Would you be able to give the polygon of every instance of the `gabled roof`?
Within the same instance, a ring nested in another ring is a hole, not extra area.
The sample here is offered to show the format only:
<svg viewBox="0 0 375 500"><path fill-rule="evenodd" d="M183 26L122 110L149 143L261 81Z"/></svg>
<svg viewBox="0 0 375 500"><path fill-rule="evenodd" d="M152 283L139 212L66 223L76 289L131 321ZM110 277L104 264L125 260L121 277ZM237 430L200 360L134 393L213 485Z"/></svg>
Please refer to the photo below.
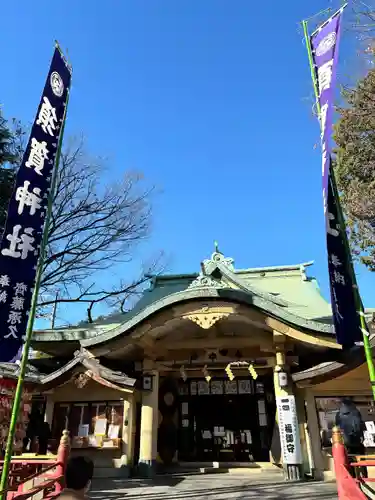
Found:
<svg viewBox="0 0 375 500"><path fill-rule="evenodd" d="M123 314L111 315L105 318L100 318L92 324L82 323L74 327L34 332L33 347L48 352L47 344L53 342L63 342L61 349L70 345L90 346L110 340L116 336L128 334L136 325L158 311L180 302L198 299L211 299L230 300L249 305L298 328L330 335L334 334L331 318L330 306L321 295L316 280L307 276L306 269L313 263L309 262L296 265L245 269L236 269L233 264L233 259L226 257L216 249L211 258L202 261L200 273L176 275L150 276L151 284L150 289L144 292L140 300L132 310Z"/></svg>
<svg viewBox="0 0 375 500"><path fill-rule="evenodd" d="M18 361L14 363L12 362L0 362L0 377L6 379L11 379L15 380L18 379L20 372L20 362ZM25 378L25 382L38 383L40 379L40 374L38 370L34 367L28 363L26 370Z"/></svg>
<svg viewBox="0 0 375 500"><path fill-rule="evenodd" d="M54 387L62 384L71 378L75 369L81 365L85 369L85 373L99 383L106 385L118 390L132 390L135 386L137 380L129 377L124 373L112 370L104 366L85 349L82 349L74 353L74 357L67 363L56 371L47 375L41 373L34 367L28 366L26 373L25 381L44 387ZM12 379L17 379L19 375L19 363L0 363L0 377Z"/></svg>
<svg viewBox="0 0 375 500"><path fill-rule="evenodd" d="M72 360L62 367L49 375L44 375L40 377L40 383L43 385L52 384L58 384L59 380L62 380L64 376L68 374L75 368L80 365L85 368L86 372L90 374L94 378L99 381L104 380L121 387L129 387L133 388L137 380L129 377L122 372L114 371L104 366L93 356L86 349L82 349L75 352Z"/></svg>
<svg viewBox="0 0 375 500"><path fill-rule="evenodd" d="M150 276L151 285L131 311L100 318L92 324L83 322L75 327L35 332L33 339L34 348L49 351L45 346L54 344L58 350L70 345L71 352L79 346L89 347L110 341L116 337L129 334L135 326L157 312L179 303L198 299L228 301L242 303L258 309L298 329L328 335L334 336L330 305L321 295L317 282L314 278L307 276L307 269L313 264L310 262L288 266L279 266L243 269L236 269L233 264L233 259L226 257L216 249L209 259L202 261L200 273L173 275ZM293 374L293 379L300 384L317 383L334 377L363 363L363 348L355 347L350 350L335 355L336 361L322 363L314 367ZM78 362L76 357L62 369L68 371ZM370 309L365 311L368 322L373 320L374 310ZM52 377L58 377L58 370ZM371 342L375 344L374 338Z"/></svg>

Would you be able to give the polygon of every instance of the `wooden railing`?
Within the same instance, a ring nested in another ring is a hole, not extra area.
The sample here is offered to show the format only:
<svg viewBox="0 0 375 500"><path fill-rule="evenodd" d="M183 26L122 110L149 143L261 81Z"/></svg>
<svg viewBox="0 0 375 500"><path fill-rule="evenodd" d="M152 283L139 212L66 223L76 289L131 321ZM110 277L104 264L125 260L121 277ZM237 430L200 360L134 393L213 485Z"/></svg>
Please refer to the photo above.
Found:
<svg viewBox="0 0 375 500"><path fill-rule="evenodd" d="M65 470L70 451L69 431L65 430L62 435L58 449L57 454L52 456L24 455L12 458L9 476L8 487L4 490L0 492L0 495L7 500L26 500L34 497L39 499L44 498L54 498L61 492L64 486L64 478ZM0 460L0 470L4 462Z"/></svg>
<svg viewBox="0 0 375 500"><path fill-rule="evenodd" d="M367 474L363 474L363 468L375 466L375 461L369 456L348 456L346 449L344 445L341 431L338 427L334 427L332 433L332 452L334 463L337 487L339 500L366 500L370 497L365 494L365 492L370 493L373 499L373 490L368 489L368 483L374 482L375 478L368 478ZM353 477L349 472L354 471Z"/></svg>

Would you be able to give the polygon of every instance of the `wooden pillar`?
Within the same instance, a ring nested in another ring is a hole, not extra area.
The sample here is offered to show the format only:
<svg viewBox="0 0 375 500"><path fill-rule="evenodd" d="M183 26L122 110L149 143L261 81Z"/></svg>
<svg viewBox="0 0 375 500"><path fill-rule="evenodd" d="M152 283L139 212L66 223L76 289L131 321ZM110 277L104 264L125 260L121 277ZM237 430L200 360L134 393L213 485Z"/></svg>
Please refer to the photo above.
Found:
<svg viewBox="0 0 375 500"><path fill-rule="evenodd" d="M44 421L48 423L50 427L51 430L53 421L54 406L54 402L50 395L48 395L46 399L46 405L44 417Z"/></svg>
<svg viewBox="0 0 375 500"><path fill-rule="evenodd" d="M272 437L270 455L270 459L272 463L278 464L282 464L282 454L281 449L280 436L278 422L278 414L276 409L275 419L275 423ZM284 354L282 350L276 350L276 363L273 376L274 380L274 384L275 398L282 394L282 390L279 386L278 376L276 371L276 367L284 366L285 358Z"/></svg>
<svg viewBox="0 0 375 500"><path fill-rule="evenodd" d="M277 332L274 332L274 340L276 336L277 341L276 346L276 364L274 370L274 385L276 402L281 397L295 396L293 384L286 363L285 346L284 348L285 337ZM280 433L285 431L279 428L280 417L276 411L275 431L273 437L271 448L272 455L275 456L275 449L278 453L279 459L279 463L283 463ZM286 480L300 480L302 475L302 469L301 464L298 463L294 464L283 464L284 476ZM280 384L280 373L287 373L287 385ZM298 431L298 442L294 444L301 447L300 437ZM297 427L299 431L298 416L297 418ZM278 437L278 443L275 442ZM277 444L279 448L275 448Z"/></svg>
<svg viewBox="0 0 375 500"><path fill-rule="evenodd" d="M304 474L312 475L313 463L312 453L311 448L311 442L308 428L307 423L305 406L304 391L299 389L294 386L294 392L296 400L296 404L299 427L299 431L301 444L302 456L303 461L302 465Z"/></svg>
<svg viewBox="0 0 375 500"><path fill-rule="evenodd" d="M311 388L305 388L305 397L307 417L307 422L309 433L311 440L311 449L313 460L313 475L315 479L323 479L324 475L324 460L322 452L321 438L320 437L318 416L317 414L314 394Z"/></svg>
<svg viewBox="0 0 375 500"><path fill-rule="evenodd" d="M154 370L152 372L148 370L148 374L152 376L152 390L143 393L142 397L141 420L140 453L138 467L138 473L142 476L149 477L153 475L156 462L157 452L158 417L158 403L159 381L159 375L158 371Z"/></svg>
<svg viewBox="0 0 375 500"><path fill-rule="evenodd" d="M127 424L128 446L128 460L133 467L134 463L135 442L136 430L136 399L135 395L131 395L133 396L129 399L130 406L129 404L128 420Z"/></svg>
<svg viewBox="0 0 375 500"><path fill-rule="evenodd" d="M130 470L134 464L134 453L135 431L135 399L134 395L129 395L128 399L124 400L123 423L123 429L122 452L121 463L122 467L126 467L130 474Z"/></svg>
<svg viewBox="0 0 375 500"><path fill-rule="evenodd" d="M64 430L61 438L59 447L57 453L57 460L56 475L57 477L64 476L70 452L70 444L69 431ZM56 482L55 493L59 493L62 491L64 482Z"/></svg>
<svg viewBox="0 0 375 500"><path fill-rule="evenodd" d="M365 500L373 497L370 487L365 489L370 492L368 496L367 496L353 477L349 474L349 462L347 453L343 441L342 434L339 428L335 426L332 430L332 456L333 456L338 496L339 500Z"/></svg>

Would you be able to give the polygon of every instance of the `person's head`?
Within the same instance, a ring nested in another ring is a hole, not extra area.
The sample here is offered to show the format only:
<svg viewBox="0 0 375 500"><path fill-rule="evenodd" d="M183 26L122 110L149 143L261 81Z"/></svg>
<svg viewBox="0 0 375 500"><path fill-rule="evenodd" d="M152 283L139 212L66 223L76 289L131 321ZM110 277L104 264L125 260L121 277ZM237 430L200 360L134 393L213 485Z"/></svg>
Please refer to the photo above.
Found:
<svg viewBox="0 0 375 500"><path fill-rule="evenodd" d="M81 456L72 456L68 461L65 473L65 477L66 487L73 490L78 491L87 491L90 487L93 475L94 469L94 465L91 459L87 457Z"/></svg>
<svg viewBox="0 0 375 500"><path fill-rule="evenodd" d="M354 402L353 402L352 398L348 397L344 397L343 399L342 397L341 403L343 406L347 406L350 407L354 406Z"/></svg>

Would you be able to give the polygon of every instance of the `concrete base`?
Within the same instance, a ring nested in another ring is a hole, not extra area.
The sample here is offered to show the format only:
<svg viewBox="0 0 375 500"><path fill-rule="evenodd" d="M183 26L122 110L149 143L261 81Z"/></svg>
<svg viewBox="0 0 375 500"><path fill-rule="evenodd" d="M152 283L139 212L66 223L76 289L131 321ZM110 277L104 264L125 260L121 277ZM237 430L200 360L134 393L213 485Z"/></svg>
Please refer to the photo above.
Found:
<svg viewBox="0 0 375 500"><path fill-rule="evenodd" d="M151 460L153 461L139 461L136 470L136 476L138 477L147 478L151 478L155 476L157 464L155 460Z"/></svg>
<svg viewBox="0 0 375 500"><path fill-rule="evenodd" d="M303 477L301 469L303 468L299 465L292 465L288 464L284 469L284 476L286 481L301 481Z"/></svg>
<svg viewBox="0 0 375 500"><path fill-rule="evenodd" d="M120 479L125 479L129 478L131 474L130 475L131 470L129 466L121 466L120 468L110 467L95 467L94 472L94 478L99 478Z"/></svg>
<svg viewBox="0 0 375 500"><path fill-rule="evenodd" d="M326 470L324 471L323 472L323 481L330 482L330 481L334 481L336 480L334 472L330 470Z"/></svg>

